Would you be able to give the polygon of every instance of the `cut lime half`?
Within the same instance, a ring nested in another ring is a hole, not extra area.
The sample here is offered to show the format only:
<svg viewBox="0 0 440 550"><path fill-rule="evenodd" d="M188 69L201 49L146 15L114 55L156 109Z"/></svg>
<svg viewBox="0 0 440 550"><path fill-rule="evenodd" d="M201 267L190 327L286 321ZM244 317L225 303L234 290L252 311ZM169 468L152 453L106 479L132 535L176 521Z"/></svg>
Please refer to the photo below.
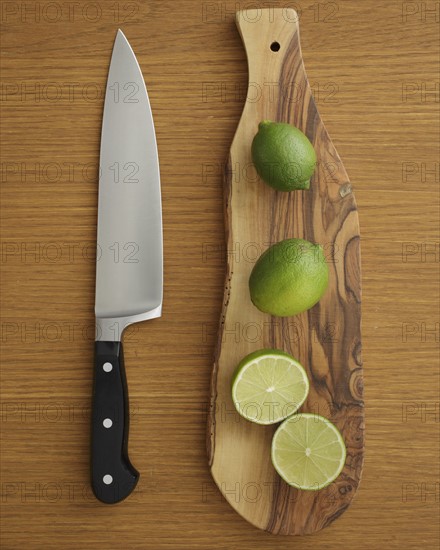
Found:
<svg viewBox="0 0 440 550"><path fill-rule="evenodd" d="M263 349L247 355L238 366L233 379L232 388L232 398L235 406L240 415L253 422L264 425L277 423L294 414L304 402L308 394L309 388L309 382L305 371L301 364L288 354L280 350L268 349Z"/></svg>
<svg viewBox="0 0 440 550"><path fill-rule="evenodd" d="M316 414L305 413L292 416L280 425L274 435L272 443L272 462L279 475L290 485L303 490L313 491L322 489L336 479L342 470L346 460L346 448L342 437L336 426L326 419Z"/></svg>

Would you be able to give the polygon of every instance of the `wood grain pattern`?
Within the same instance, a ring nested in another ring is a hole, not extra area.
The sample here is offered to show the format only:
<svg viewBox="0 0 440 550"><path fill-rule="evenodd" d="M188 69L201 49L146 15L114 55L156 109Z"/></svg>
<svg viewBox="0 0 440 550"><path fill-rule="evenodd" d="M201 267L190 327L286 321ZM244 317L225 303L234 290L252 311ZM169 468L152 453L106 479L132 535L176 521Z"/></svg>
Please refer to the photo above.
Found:
<svg viewBox="0 0 440 550"><path fill-rule="evenodd" d="M356 203L346 171L319 115L305 71L300 45L298 15L293 9L238 11L237 24L246 49L249 69L249 99L252 87L264 91L258 101L247 101L232 145L225 181L227 247L229 251L238 246L242 250L257 246L260 251L285 238L302 238L322 245L330 268L329 289L315 307L293 318L274 318L257 311L249 299L248 280L255 260L241 256L238 262L228 253L228 268L215 365L213 370L211 415L208 424L208 451L212 474L221 491L234 508L253 525L275 534L310 534L327 526L344 512L355 494L360 480L363 460L364 430L360 321L361 307L359 228ZM310 493L290 487L277 475L271 463L270 446L275 426L264 427L242 420L237 413L224 416L224 409L233 410L230 387L233 374L239 361L248 353L263 348L282 349L292 354L306 368L311 386L308 398L299 411L324 415L338 426L347 445L347 457L344 469L336 481L320 491ZM252 165L250 146L261 120L289 122L302 130L314 145L318 164L309 190L289 193L273 191L259 179ZM242 338L237 342L226 339L228 328L237 326L245 331L252 325L259 328L260 338ZM231 488L238 486L247 492L261 494L261 498L244 498L237 501ZM280 46L279 51L273 51L271 44Z"/></svg>
<svg viewBox="0 0 440 550"><path fill-rule="evenodd" d="M432 93L438 81L439 28L434 14L422 10L422 5L394 0L339 0L317 8L315 0L299 0L302 50L316 103L352 181L359 210L362 239L362 326L366 411L366 450L362 481L353 504L334 524L310 537L277 537L249 525L223 498L211 476L206 457L206 421L213 356L222 301L225 266L222 169L243 110L248 82L246 55L234 22L237 0L215 2L156 0L145 2L98 2L102 13L83 15L84 2L55 19L53 1L2 3L1 114L1 346L1 548L7 550L118 550L289 550L378 549L438 549L438 417L434 416L439 399L437 310L438 299L438 179L435 174L439 142L439 97ZM164 223L165 277L163 317L126 334L125 348L131 411L130 456L141 475L136 491L122 504L109 508L95 501L89 490L89 437L93 352L94 266L92 248L96 236L97 168L104 90L115 32L119 25L130 40L144 74L155 118L161 167ZM235 327L228 327L227 342L237 337ZM270 5L284 8L288 2L275 0ZM40 5L40 21L32 9ZM404 16L404 7L417 13Z"/></svg>

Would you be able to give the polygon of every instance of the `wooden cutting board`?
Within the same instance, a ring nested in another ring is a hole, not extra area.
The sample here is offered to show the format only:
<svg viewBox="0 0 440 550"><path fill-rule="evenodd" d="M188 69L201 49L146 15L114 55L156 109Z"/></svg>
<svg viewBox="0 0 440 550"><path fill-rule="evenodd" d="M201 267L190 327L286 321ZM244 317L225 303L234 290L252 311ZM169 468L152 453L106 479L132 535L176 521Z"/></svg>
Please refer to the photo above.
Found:
<svg viewBox="0 0 440 550"><path fill-rule="evenodd" d="M357 490L361 476L364 448L364 410L362 398L360 249L358 215L354 196L346 171L317 111L302 60L297 13L292 8L238 11L236 21L247 52L249 71L249 90L243 113L232 144L225 177L225 212L228 258L224 300L212 378L210 415L208 425L208 456L213 477L228 502L248 521L257 527L275 534L298 535L313 533L327 526L345 511ZM346 464L340 476L325 489L315 492L301 491L287 485L276 473L271 463L270 446L275 427L252 424L236 414L231 397L231 379L238 362L247 354L263 347L283 349L299 360L307 370L311 388L308 398L301 411L319 413L335 423L343 435L347 448ZM251 304L248 288L249 275L257 258L271 244L290 237L303 238L323 245L330 270L329 288L319 303L310 310L292 318L276 318L260 312ZM309 190L286 193L274 191L258 179L251 161L251 144L260 121L265 119L292 123L303 131L314 145L318 159L318 165Z"/></svg>

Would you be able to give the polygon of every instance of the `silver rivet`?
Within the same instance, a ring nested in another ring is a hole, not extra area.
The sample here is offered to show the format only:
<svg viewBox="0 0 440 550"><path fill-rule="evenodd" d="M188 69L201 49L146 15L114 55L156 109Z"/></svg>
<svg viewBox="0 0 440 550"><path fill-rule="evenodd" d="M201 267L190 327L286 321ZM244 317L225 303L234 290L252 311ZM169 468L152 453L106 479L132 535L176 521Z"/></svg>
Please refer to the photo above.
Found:
<svg viewBox="0 0 440 550"><path fill-rule="evenodd" d="M111 427L113 423L111 419L107 418L103 420L103 425L105 428L109 428Z"/></svg>
<svg viewBox="0 0 440 550"><path fill-rule="evenodd" d="M113 365L109 362L105 362L103 366L103 370L108 373L109 372L111 372L113 368Z"/></svg>
<svg viewBox="0 0 440 550"><path fill-rule="evenodd" d="M107 474L105 476L104 474L103 480L104 484L109 485L113 482L113 477L111 475Z"/></svg>

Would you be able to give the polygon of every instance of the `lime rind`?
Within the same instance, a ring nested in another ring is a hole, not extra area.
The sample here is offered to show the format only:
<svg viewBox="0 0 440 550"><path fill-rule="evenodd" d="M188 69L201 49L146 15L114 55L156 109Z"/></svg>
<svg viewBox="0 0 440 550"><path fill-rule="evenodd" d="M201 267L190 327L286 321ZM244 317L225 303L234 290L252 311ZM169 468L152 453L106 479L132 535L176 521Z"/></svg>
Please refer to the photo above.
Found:
<svg viewBox="0 0 440 550"><path fill-rule="evenodd" d="M346 458L346 447L342 436L336 426L327 419L319 415L310 413L303 413L288 417L277 429L273 437L271 453L272 462L276 471L287 484L301 490L314 491L320 490L331 484L340 474L344 466ZM326 427L322 426L317 436L309 441L309 426L311 422L325 423ZM305 430L288 431L287 428L293 423L307 421ZM305 448L311 448L310 455L306 455ZM302 473L302 482L298 479ZM283 434L289 437L280 438Z"/></svg>
<svg viewBox="0 0 440 550"><path fill-rule="evenodd" d="M263 120L258 126L258 131L254 137L251 146L251 154L254 166L260 178L270 186L279 191L286 192L297 190L308 189L310 185L310 180L316 170L317 156L312 143L300 129L288 123Z"/></svg>
<svg viewBox="0 0 440 550"><path fill-rule="evenodd" d="M261 311L279 317L293 316L303 312L315 306L326 292L329 282L329 269L322 246L303 239L289 238L270 246L258 259L252 269L248 282L250 297L253 304Z"/></svg>
<svg viewBox="0 0 440 550"><path fill-rule="evenodd" d="M232 382L232 399L235 407L239 414L248 420L261 425L266 425L278 423L296 413L306 399L309 391L309 383L307 375L301 364L288 354L279 350L260 350L250 354L243 359L238 366Z"/></svg>

